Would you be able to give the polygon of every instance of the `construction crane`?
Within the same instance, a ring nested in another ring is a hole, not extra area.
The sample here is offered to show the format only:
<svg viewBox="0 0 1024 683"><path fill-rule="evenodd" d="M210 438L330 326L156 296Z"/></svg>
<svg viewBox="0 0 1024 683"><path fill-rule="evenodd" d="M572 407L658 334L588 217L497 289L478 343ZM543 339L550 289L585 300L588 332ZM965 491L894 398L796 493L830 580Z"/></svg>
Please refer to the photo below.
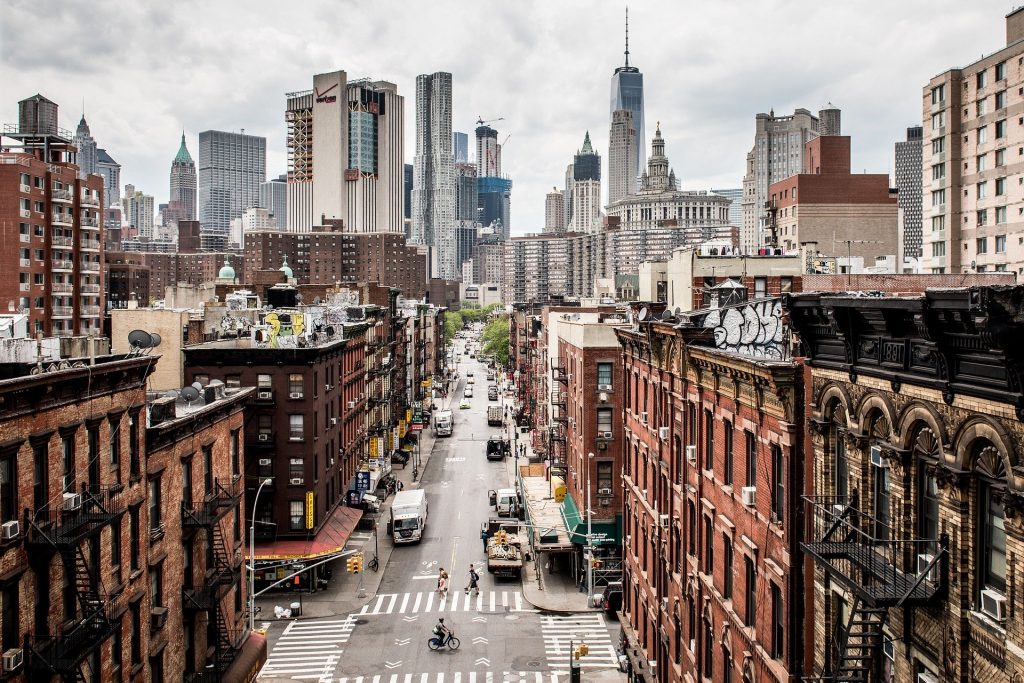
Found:
<svg viewBox="0 0 1024 683"><path fill-rule="evenodd" d="M504 140L502 142L500 146L504 148L511 136L511 134L508 134Z"/></svg>
<svg viewBox="0 0 1024 683"><path fill-rule="evenodd" d="M484 120L478 115L477 125L485 125L491 123L491 122L502 121L504 120L504 117L500 117L488 120Z"/></svg>

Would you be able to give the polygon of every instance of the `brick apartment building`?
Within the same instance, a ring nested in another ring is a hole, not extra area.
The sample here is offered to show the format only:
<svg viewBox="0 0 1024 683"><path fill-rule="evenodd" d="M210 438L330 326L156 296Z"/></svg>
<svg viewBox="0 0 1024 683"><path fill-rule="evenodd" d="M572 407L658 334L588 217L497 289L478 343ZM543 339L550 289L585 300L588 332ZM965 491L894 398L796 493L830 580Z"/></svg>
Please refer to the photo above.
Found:
<svg viewBox="0 0 1024 683"><path fill-rule="evenodd" d="M19 123L6 129L0 142L0 229L8 246L0 257L0 299L10 310L22 310L29 316L31 329L49 336L99 335L104 302L102 221L103 209L103 177L97 174L79 180L72 134L57 127L57 105L40 95L19 102Z"/></svg>
<svg viewBox="0 0 1024 683"><path fill-rule="evenodd" d="M149 304L151 295L150 284L150 268L142 263L143 259L135 252L119 252L106 251L105 256L105 285L108 308L127 308L130 302L145 306Z"/></svg>
<svg viewBox="0 0 1024 683"><path fill-rule="evenodd" d="M242 282L246 281L246 273L244 269L244 259L238 254L226 252L167 253L161 252L128 251L123 253L126 260L149 268L149 286L148 297L139 300L146 306L150 301L164 299L167 287L183 283L195 286L213 282L217 279L220 270L227 262L235 271L235 278Z"/></svg>
<svg viewBox="0 0 1024 683"><path fill-rule="evenodd" d="M814 560L813 588L814 632L814 674L833 680L853 677L899 683L935 683L939 681L1016 681L1024 669L1024 620L1021 615L1020 559L1024 553L1024 496L1021 479L1024 407L1021 308L1024 286L934 290L893 299L815 294L794 295L789 306L793 327L800 335L810 370L808 459L813 463L813 495L805 498L806 554Z"/></svg>
<svg viewBox="0 0 1024 683"><path fill-rule="evenodd" d="M867 265L873 265L876 257L903 253L898 234L898 208L895 190L890 190L888 174L852 174L851 169L849 137L827 135L813 138L804 145L806 173L801 173L771 184L768 189L767 230L775 235L775 245L788 252L799 249L802 244L814 243L821 254L838 257L862 257Z"/></svg>
<svg viewBox="0 0 1024 683"><path fill-rule="evenodd" d="M202 465L195 468L205 478L211 465L217 481L245 458L242 449L233 450L230 429L240 429L243 393L195 402L187 419L177 417L173 398L161 403L164 419L147 431L145 382L158 358L154 356L102 356L69 360L70 368L46 361L38 374L29 374L35 364L7 363L0 365L0 394L5 408L0 415L0 503L4 531L0 545L0 607L5 665L18 664L3 673L6 681L84 680L88 681L169 680L184 671L204 672L209 665L226 681L243 679L230 669L240 651L256 662L261 639L246 640L237 595L228 597L217 573L205 574L207 535L190 541L183 505L182 455L194 448ZM197 619L195 631L182 630L180 605L188 592L223 597L221 620ZM211 510L214 502L229 531L238 509L204 496L203 484L196 485L194 510ZM232 626L230 647L213 646L215 661L208 658L208 647L223 622Z"/></svg>
<svg viewBox="0 0 1024 683"><path fill-rule="evenodd" d="M633 329L618 329L625 375L623 393L624 457L624 579L623 628L631 675L643 681L723 680L798 680L805 670L802 565L799 544L802 526L798 502L803 486L802 373L786 356L781 336L768 334L759 355L739 352L733 341L716 345L719 335L710 310L663 321L657 304L651 304ZM746 303L735 307L742 320Z"/></svg>

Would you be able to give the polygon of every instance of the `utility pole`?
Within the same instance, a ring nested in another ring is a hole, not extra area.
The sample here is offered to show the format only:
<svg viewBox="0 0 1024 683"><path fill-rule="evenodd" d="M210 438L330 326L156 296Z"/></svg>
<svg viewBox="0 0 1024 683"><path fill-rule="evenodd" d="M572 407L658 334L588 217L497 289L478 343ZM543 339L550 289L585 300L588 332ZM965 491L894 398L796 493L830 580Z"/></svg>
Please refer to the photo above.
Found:
<svg viewBox="0 0 1024 683"><path fill-rule="evenodd" d="M837 243L846 243L848 255L847 268L847 274L848 288L852 288L852 244L882 244L883 242L876 240L836 240L834 237L833 241L834 245Z"/></svg>

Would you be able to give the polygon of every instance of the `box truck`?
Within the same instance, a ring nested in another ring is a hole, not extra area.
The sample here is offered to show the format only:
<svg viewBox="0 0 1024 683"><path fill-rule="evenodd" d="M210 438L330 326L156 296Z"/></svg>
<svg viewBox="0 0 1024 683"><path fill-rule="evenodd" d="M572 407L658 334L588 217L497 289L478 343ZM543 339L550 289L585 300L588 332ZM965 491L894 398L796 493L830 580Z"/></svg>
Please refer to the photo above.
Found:
<svg viewBox="0 0 1024 683"><path fill-rule="evenodd" d="M392 531L393 539L396 544L418 542L422 539L427 517L427 503L424 489L419 489L401 491L396 494L391 507L391 519L389 525Z"/></svg>

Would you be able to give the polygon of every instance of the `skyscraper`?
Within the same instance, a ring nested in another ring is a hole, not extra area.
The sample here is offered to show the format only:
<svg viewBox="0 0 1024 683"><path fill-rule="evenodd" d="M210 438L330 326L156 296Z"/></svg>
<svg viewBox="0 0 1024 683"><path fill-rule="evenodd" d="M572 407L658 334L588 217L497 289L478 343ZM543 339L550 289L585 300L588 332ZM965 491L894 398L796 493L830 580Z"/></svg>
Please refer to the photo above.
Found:
<svg viewBox="0 0 1024 683"><path fill-rule="evenodd" d="M125 185L125 193L122 202L125 219L129 227L134 229L134 233L141 238L149 239L153 237L155 198L136 189L134 185Z"/></svg>
<svg viewBox="0 0 1024 683"><path fill-rule="evenodd" d="M743 192L742 188L734 188L730 189L712 189L711 192L720 196L726 197L731 200L728 213L728 219L729 225L739 228L742 226L742 203Z"/></svg>
<svg viewBox="0 0 1024 683"><path fill-rule="evenodd" d="M121 166L108 153L106 149L99 148L97 151L96 171L104 177L104 203L106 207L112 207L120 204L120 174Z"/></svg>
<svg viewBox="0 0 1024 683"><path fill-rule="evenodd" d="M546 194L545 209L545 216L544 233L552 233L556 234L565 232L565 197L564 192L557 189L557 187L553 187L552 191Z"/></svg>
<svg viewBox="0 0 1024 683"><path fill-rule="evenodd" d="M636 174L646 166L645 157L644 95L643 84L643 76L638 68L629 64L628 21L628 8L626 14L626 24L625 63L614 71L611 83L610 114L614 125L616 111L627 110L631 112L634 135L633 145L635 157L635 161L631 167ZM630 194L638 187L639 178L634 177ZM610 172L610 178L614 174Z"/></svg>
<svg viewBox="0 0 1024 683"><path fill-rule="evenodd" d="M902 245L904 257L913 258L922 256L923 227L922 222L922 188L923 130L922 126L907 127L905 141L895 143L895 185L898 191L897 204L902 213Z"/></svg>
<svg viewBox="0 0 1024 683"><path fill-rule="evenodd" d="M468 134L461 132L453 132L452 137L452 146L454 159L455 163L469 163L468 152Z"/></svg>
<svg viewBox="0 0 1024 683"><path fill-rule="evenodd" d="M403 190L403 205L404 217L406 221L411 221L411 194L414 183L413 164L403 164L404 185Z"/></svg>
<svg viewBox="0 0 1024 683"><path fill-rule="evenodd" d="M286 93L286 117L287 131L286 144L288 157L287 176L286 221L277 223L290 232L310 232L313 224L313 90Z"/></svg>
<svg viewBox="0 0 1024 683"><path fill-rule="evenodd" d="M573 232L591 232L599 227L602 207L600 174L601 170L600 157L593 149L588 130L581 148L574 157L572 198L573 204L572 219L568 229Z"/></svg>
<svg viewBox="0 0 1024 683"><path fill-rule="evenodd" d="M204 248L219 250L226 246L232 218L240 218L244 210L259 204L259 188L266 178L266 138L240 133L209 130L199 133L198 203Z"/></svg>
<svg viewBox="0 0 1024 683"><path fill-rule="evenodd" d="M498 135L497 130L486 125L480 125L475 129L476 141L476 161L479 177L499 177L501 173L501 147L497 140Z"/></svg>
<svg viewBox="0 0 1024 683"><path fill-rule="evenodd" d="M496 130L486 125L480 125L475 130L477 143L478 205L480 210L479 219L484 226L495 226L498 237L503 240L510 236L510 196L512 184L511 180L501 175L501 145L497 142L498 134Z"/></svg>
<svg viewBox="0 0 1024 683"><path fill-rule="evenodd" d="M287 174L282 174L263 183L260 188L260 207L266 209L270 215L274 217L276 225L280 229L285 228L287 217Z"/></svg>
<svg viewBox="0 0 1024 683"><path fill-rule="evenodd" d="M169 225L177 225L178 221L185 220L192 221L196 220L197 178L195 164L187 148L183 131L179 149L172 163L170 173L170 190L168 210L165 214L165 222Z"/></svg>
<svg viewBox="0 0 1024 683"><path fill-rule="evenodd" d="M459 272L455 232L456 210L456 192L455 169L452 151L452 80L450 72L438 72L416 76L416 152L414 158L414 188L412 194L412 242L430 247L430 267L432 278L457 279Z"/></svg>
<svg viewBox="0 0 1024 683"><path fill-rule="evenodd" d="M78 148L77 159L79 178L84 180L91 174L97 173L97 162L98 158L97 145L95 141L91 135L90 130L83 113L82 117L78 125L74 138L74 144Z"/></svg>
<svg viewBox="0 0 1024 683"><path fill-rule="evenodd" d="M637 141L632 112L628 110L617 110L612 113L612 120L609 138L609 157L608 161L609 181L608 203L612 203L635 192L638 169L637 165L638 157L635 148Z"/></svg>

